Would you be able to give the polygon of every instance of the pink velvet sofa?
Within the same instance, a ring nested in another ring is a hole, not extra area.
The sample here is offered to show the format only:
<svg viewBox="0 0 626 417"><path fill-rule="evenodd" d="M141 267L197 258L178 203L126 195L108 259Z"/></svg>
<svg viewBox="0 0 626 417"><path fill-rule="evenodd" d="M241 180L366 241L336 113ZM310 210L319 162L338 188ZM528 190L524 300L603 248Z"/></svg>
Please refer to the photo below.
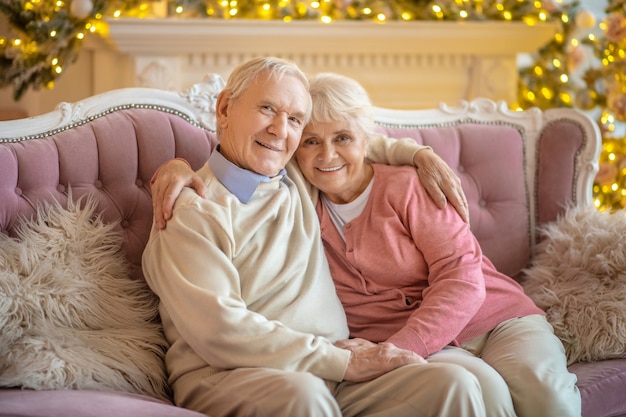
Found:
<svg viewBox="0 0 626 417"><path fill-rule="evenodd" d="M88 194L95 196L104 222L115 222L124 239L122 248L132 267L131 278L141 280L141 255L151 227L152 211L149 180L159 165L173 157L186 158L195 169L202 165L215 145L214 114L215 96L224 84L218 76L212 76L181 93L147 89L127 89L108 92L73 104L63 103L52 113L27 119L0 123L0 233L16 237L21 217L33 218L41 202L56 200L67 206L69 189L74 200ZM523 112L510 112L503 103L480 99L451 107L416 111L376 109L381 132L393 137L408 137L431 146L460 176L470 204L471 225L485 252L500 270L515 277L531 262L538 240L538 227L557 218L569 203L590 205L600 146L600 135L592 121L575 110L558 109L542 112L536 109ZM176 407L167 401L144 394L109 390L70 389L34 390L6 384L0 367L0 416L83 417L109 416L192 417L200 414ZM582 395L583 417L626 416L626 359L571 364Z"/></svg>

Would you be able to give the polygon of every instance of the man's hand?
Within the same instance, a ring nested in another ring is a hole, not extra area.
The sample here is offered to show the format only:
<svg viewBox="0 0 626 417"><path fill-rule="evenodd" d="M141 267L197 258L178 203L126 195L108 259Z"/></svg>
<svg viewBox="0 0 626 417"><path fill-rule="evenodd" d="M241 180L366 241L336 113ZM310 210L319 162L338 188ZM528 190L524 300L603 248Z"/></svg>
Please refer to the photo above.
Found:
<svg viewBox="0 0 626 417"><path fill-rule="evenodd" d="M429 149L423 149L416 152L413 161L418 170L418 175L421 182L433 200L439 208L445 208L447 200L450 202L465 222L469 224L469 213L467 200L462 188L460 180L452 170L439 156Z"/></svg>
<svg viewBox="0 0 626 417"><path fill-rule="evenodd" d="M153 208L153 219L158 229L164 229L167 221L171 218L173 205L185 186L189 186L195 189L198 194L204 198L206 191L206 187L202 180L191 168L185 161L178 159L174 159L167 162L160 167L154 177L151 185Z"/></svg>
<svg viewBox="0 0 626 417"><path fill-rule="evenodd" d="M390 343L384 343L378 344L370 342L366 340L358 338L338 341L334 344L339 348L350 350L352 354L343 380L354 382L362 382L371 380L380 376L399 367L410 364L427 363L424 359L412 351L401 349Z"/></svg>

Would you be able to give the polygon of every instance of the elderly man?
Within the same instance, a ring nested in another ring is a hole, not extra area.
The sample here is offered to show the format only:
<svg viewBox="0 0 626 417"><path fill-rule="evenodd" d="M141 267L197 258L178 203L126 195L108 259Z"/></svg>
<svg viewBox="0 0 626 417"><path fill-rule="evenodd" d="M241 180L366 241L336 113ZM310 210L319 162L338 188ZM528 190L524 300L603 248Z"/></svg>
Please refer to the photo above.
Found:
<svg viewBox="0 0 626 417"><path fill-rule="evenodd" d="M479 385L473 375L452 364L427 364L421 357L388 344L376 344L360 339L349 339L345 315L337 297L323 251L316 212L310 197L310 187L296 168L289 163L312 111L307 78L293 63L274 58L256 58L234 69L217 101L217 123L220 146L198 172L206 191L206 199L187 188L179 197L165 229L155 221L142 261L147 282L160 299L160 311L166 336L171 345L165 358L176 404L216 417L237 416L305 417L310 416L485 416ZM384 144L371 157L382 160L388 152Z"/></svg>

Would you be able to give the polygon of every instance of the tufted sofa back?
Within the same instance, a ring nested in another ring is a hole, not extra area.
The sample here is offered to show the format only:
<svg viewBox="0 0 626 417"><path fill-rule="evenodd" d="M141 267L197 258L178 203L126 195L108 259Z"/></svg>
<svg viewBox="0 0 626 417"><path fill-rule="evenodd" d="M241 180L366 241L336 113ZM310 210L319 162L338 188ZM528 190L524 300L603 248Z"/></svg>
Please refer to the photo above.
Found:
<svg viewBox="0 0 626 417"><path fill-rule="evenodd" d="M140 89L107 93L87 99L84 103L62 106L53 113L37 118L12 122L0 122L0 232L14 236L20 217L33 215L39 203L56 200L66 205L70 188L74 200L88 193L96 195L104 220L117 221L125 236L124 248L133 267L134 277L141 278L141 257L152 224L152 208L149 184L151 176L163 162L175 157L186 158L195 170L203 164L216 144L213 113L215 93L221 87L212 84L183 95L158 90ZM531 258L541 224L553 220L570 204L590 204L593 179L597 166L600 138L597 128L587 117L573 110L510 112L489 101L479 101L458 109L411 111L377 109L376 116L381 133L394 137L405 137L430 146L448 163L461 179L470 207L470 224L486 254L500 270L515 277Z"/></svg>
<svg viewBox="0 0 626 417"><path fill-rule="evenodd" d="M152 208L150 188L150 179L158 167L164 162L175 157L186 158L196 170L205 161L216 143L215 134L190 123L179 115L153 109L130 108L99 114L84 123L80 123L44 137L0 144L0 232L13 236L21 216L31 216L35 214L37 205L45 201L57 200L66 206L69 190L74 199L90 193L97 198L98 208L106 222L118 221L124 235L124 249L131 263L134 277L141 278L141 256L149 235L152 222Z"/></svg>

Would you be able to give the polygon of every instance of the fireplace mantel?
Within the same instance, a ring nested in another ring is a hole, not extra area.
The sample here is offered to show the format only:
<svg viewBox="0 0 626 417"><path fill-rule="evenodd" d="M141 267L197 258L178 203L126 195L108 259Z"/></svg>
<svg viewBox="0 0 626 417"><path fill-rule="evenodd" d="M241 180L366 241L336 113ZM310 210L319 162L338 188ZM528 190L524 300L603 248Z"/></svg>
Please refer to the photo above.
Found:
<svg viewBox="0 0 626 417"><path fill-rule="evenodd" d="M216 73L225 78L239 62L260 55L272 55L292 59L307 73L326 71L339 72L356 78L366 87L375 105L396 108L420 108L436 106L441 102L451 103L482 97L514 103L516 97L518 71L517 54L533 52L548 42L556 32L556 26L548 23L531 26L518 22L435 22L425 21L376 23L363 21L336 21L326 25L316 21L295 21L291 22L235 19L228 20L163 18L159 19L122 19L108 20L109 29L108 40L117 51L131 57L136 85L178 90L186 89L209 73Z"/></svg>

